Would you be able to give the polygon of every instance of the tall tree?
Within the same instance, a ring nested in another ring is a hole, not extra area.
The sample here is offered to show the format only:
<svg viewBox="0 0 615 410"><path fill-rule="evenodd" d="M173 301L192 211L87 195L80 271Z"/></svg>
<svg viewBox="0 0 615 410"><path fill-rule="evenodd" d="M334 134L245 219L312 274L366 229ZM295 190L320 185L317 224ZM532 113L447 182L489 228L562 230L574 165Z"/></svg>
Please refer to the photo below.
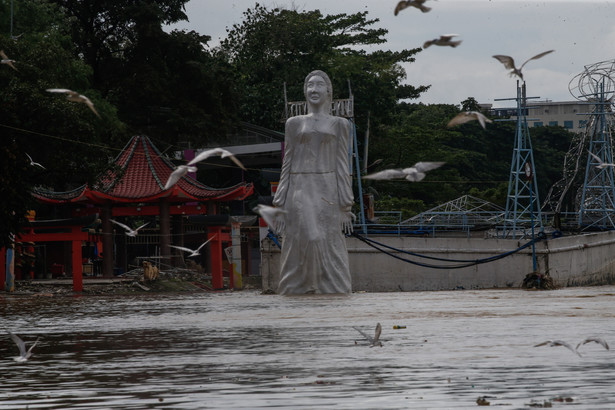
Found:
<svg viewBox="0 0 615 410"><path fill-rule="evenodd" d="M92 77L93 83L103 96L117 106L119 116L130 128L133 133L145 133L160 142L174 144L180 141L201 142L207 138L223 138L236 120L234 76L225 62L206 50L206 45L211 37L194 32L176 31L168 33L163 30L164 25L187 19L184 9L186 0L103 0L94 2L77 0L54 0L68 15L73 16L71 30L76 46L76 52L93 68Z"/></svg>
<svg viewBox="0 0 615 410"><path fill-rule="evenodd" d="M305 11L282 9L270 9L258 4L253 8L246 10L243 23L232 26L219 48L241 77L240 88L244 90L240 105L241 115L245 120L277 130L281 129L284 110L283 86L287 86L288 100L303 100L303 79L313 69L321 69L328 73L333 82L335 98L348 98L349 84L355 99L355 116L359 124L364 127L370 110L371 121L376 123L389 117L399 99L416 98L429 87L424 86L416 87L401 84L406 75L400 63L414 61L414 56L420 49L404 50L399 52L385 51L376 51L369 53L364 49L368 46L384 43L387 29L373 27L379 20L367 18L367 12L349 14L323 15L319 10Z"/></svg>
<svg viewBox="0 0 615 410"><path fill-rule="evenodd" d="M75 55L70 37L66 31L68 19L55 5L39 0L23 0L15 4L14 15L14 38L0 34L0 48L13 60L17 71L4 64L0 67L0 161L2 165L0 180L0 243L7 245L11 233L17 233L26 211L33 206L30 193L33 186L42 185L60 191L70 189L92 179L106 165L108 156L116 154L110 148L123 138L123 127L117 118L114 107L101 98L99 93L91 89L89 78L92 69ZM84 105L68 101L65 96L46 92L47 88L68 88L87 95L94 103L102 119L100 119ZM31 166L28 156L45 167ZM7 6L5 2L0 4L0 11L4 12Z"/></svg>

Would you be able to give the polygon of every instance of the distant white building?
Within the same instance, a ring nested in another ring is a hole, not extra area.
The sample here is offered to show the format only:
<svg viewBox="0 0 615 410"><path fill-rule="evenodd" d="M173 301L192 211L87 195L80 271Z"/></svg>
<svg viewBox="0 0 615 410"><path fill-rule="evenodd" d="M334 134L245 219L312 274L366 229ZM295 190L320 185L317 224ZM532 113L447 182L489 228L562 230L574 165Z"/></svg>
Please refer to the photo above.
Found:
<svg viewBox="0 0 615 410"><path fill-rule="evenodd" d="M550 126L561 126L572 132L579 133L584 131L590 114L594 109L594 104L580 101L571 101L555 102L550 100L538 101L534 101L528 100L528 105L527 119L529 127ZM487 108L491 117L512 118L516 118L517 110L515 107L507 108L493 108L488 104L480 104L484 107Z"/></svg>

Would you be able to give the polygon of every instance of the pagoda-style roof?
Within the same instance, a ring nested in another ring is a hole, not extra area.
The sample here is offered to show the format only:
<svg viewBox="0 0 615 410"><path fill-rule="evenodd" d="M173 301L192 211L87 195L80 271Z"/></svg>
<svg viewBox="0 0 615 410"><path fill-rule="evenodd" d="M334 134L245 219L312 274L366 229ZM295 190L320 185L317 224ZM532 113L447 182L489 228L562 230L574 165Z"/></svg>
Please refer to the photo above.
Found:
<svg viewBox="0 0 615 410"><path fill-rule="evenodd" d="M130 203L155 202L165 199L171 202L184 202L214 200L219 201L242 200L253 193L253 185L243 182L227 188L214 188L204 185L188 175L184 176L171 188L164 190L164 186L169 176L175 168L171 161L162 155L147 136L134 136L115 159L109 169L99 177L97 182L92 186L85 184L73 190L64 192L57 192L35 187L33 193L34 197L43 202L56 204L63 203L85 202L98 204L110 202Z"/></svg>

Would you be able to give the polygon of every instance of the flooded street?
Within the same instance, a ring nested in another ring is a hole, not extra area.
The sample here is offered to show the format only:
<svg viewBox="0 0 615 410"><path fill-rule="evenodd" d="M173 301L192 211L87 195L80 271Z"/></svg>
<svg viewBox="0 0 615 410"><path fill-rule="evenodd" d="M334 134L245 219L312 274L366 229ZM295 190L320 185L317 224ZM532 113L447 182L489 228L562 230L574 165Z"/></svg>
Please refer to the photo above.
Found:
<svg viewBox="0 0 615 410"><path fill-rule="evenodd" d="M563 340L574 346L588 336L601 336L615 348L615 287L591 287L550 291L496 290L399 293L358 293L347 296L319 296L283 297L254 291L215 293L120 296L46 297L0 296L1 326L21 336L28 345L40 336L32 358L24 364L11 360L19 351L4 330L0 351L1 374L0 409L39 408L127 409L164 408L183 409L230 408L458 409L476 408L481 397L493 406L515 409L542 407L586 409L614 409L615 352L592 342L578 348L582 358L564 347L532 346L547 340ZM372 335L377 322L382 323L382 347L370 347L353 325Z"/></svg>

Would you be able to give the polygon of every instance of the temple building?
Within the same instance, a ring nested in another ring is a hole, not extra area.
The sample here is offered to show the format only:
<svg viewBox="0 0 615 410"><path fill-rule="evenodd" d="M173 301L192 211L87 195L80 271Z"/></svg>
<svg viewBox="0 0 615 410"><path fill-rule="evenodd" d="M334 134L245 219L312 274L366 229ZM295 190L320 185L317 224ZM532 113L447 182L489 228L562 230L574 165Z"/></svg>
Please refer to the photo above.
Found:
<svg viewBox="0 0 615 410"><path fill-rule="evenodd" d="M61 209L66 218L49 220L33 220L15 240L20 249L26 244L29 251L32 244L48 243L45 261L44 271L72 276L74 291L82 291L84 274L98 274L104 277L112 277L125 271L129 267L138 266L145 259L154 259L163 269L184 265L184 252L170 246L175 245L196 248L207 239L211 239L207 250L197 262L207 263L207 270L211 271L213 288L223 288L223 272L224 248L230 240L229 216L221 212L221 208L237 201L242 201L254 193L254 187L239 175L242 182L223 188L213 188L197 181L193 175L183 176L174 186L165 190L164 185L176 166L159 151L147 136L135 136L128 143L105 172L92 185L86 184L65 193L37 187L32 193L39 203ZM146 224L136 236L127 236L123 228L113 220L133 228ZM188 217L199 215L200 224L190 224ZM24 275L34 275L29 271Z"/></svg>

